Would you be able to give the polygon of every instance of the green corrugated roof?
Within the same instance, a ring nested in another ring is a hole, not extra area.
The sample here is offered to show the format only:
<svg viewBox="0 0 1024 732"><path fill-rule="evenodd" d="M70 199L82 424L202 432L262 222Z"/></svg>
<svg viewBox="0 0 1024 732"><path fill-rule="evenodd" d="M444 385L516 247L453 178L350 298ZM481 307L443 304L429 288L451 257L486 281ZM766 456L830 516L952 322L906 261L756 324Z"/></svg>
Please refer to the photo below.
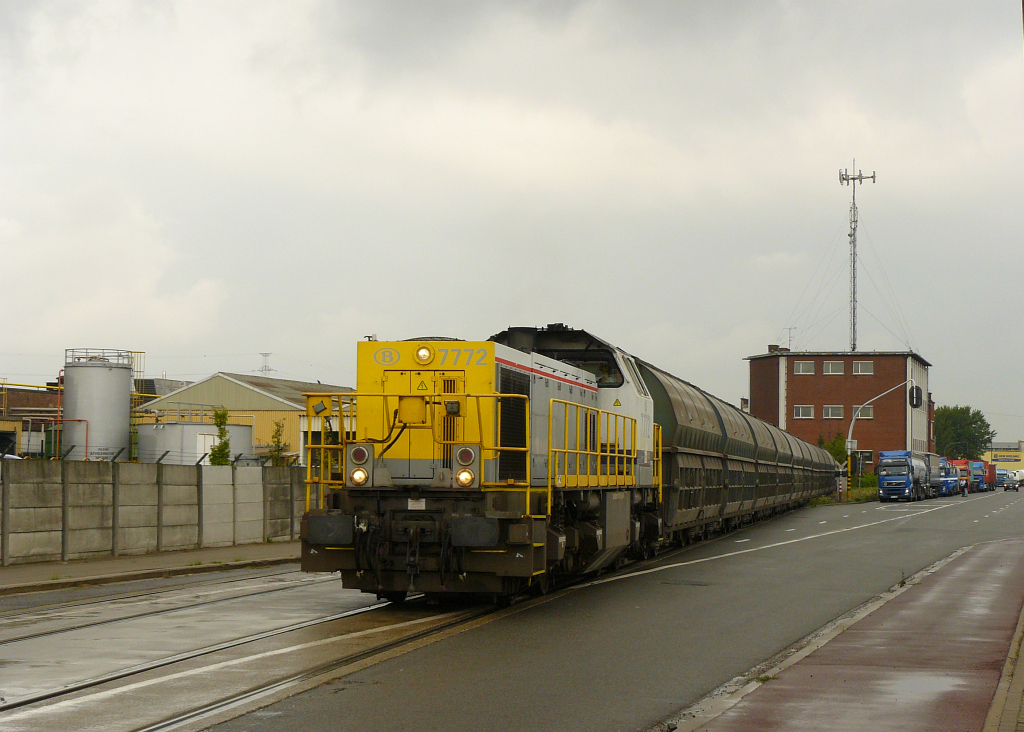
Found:
<svg viewBox="0 0 1024 732"><path fill-rule="evenodd" d="M229 410L279 410L284 411L305 410L305 400L301 394L309 392L351 392L352 388L334 385L272 378L244 374L218 372L205 379L187 386L147 403L145 409L172 409L174 404L190 404L214 406L222 406Z"/></svg>

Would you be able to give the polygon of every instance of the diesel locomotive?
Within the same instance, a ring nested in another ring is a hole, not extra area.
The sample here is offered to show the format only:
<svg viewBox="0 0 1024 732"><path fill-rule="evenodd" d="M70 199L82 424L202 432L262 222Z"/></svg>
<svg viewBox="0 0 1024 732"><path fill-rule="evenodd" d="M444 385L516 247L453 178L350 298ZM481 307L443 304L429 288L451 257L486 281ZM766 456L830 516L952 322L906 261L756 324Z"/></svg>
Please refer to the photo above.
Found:
<svg viewBox="0 0 1024 732"><path fill-rule="evenodd" d="M553 583L606 568L630 556L646 557L668 542L682 543L793 507L835 489L839 467L829 454L584 331L557 324L541 328L511 328L481 342L441 339L358 343L356 392L307 394L306 509L301 525L302 569L312 572L341 572L344 585L399 602L409 593L483 593L502 600L528 590L542 594Z"/></svg>

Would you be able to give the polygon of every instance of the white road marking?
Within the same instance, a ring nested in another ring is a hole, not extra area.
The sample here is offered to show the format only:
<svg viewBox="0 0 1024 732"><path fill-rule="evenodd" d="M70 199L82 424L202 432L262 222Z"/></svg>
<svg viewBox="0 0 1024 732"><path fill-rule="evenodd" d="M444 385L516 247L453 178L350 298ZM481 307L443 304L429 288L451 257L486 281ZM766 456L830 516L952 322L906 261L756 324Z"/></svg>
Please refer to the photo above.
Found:
<svg viewBox="0 0 1024 732"><path fill-rule="evenodd" d="M676 568L718 560L779 547L833 535L871 527L895 521L906 521L915 516L945 509L950 507L959 506L978 500L983 500L985 496L954 503L949 503L922 510L915 514L898 516L882 519L857 526L833 530L807 536L755 547L742 549L713 556L673 563L628 573L598 579L584 584L576 585L574 589L581 589L610 582L614 582L626 579Z"/></svg>
<svg viewBox="0 0 1024 732"><path fill-rule="evenodd" d="M821 521L820 520L819 525L821 524L825 524L828 522L826 521Z"/></svg>
<svg viewBox="0 0 1024 732"><path fill-rule="evenodd" d="M735 541L735 543L742 543L750 541L750 539L746 538L742 539L740 539Z"/></svg>
<svg viewBox="0 0 1024 732"><path fill-rule="evenodd" d="M843 518L847 518L851 515L848 514L846 515L844 515Z"/></svg>
<svg viewBox="0 0 1024 732"><path fill-rule="evenodd" d="M785 529L786 532L790 532L795 531L795 528Z"/></svg>

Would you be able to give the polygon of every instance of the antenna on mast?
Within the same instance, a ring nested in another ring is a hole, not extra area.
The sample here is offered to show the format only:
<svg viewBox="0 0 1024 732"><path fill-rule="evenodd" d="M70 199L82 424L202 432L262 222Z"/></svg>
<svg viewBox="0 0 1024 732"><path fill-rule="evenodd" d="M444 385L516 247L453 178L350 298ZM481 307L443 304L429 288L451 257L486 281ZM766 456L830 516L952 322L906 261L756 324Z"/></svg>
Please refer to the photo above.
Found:
<svg viewBox="0 0 1024 732"><path fill-rule="evenodd" d="M870 176L865 176L859 169L855 175L851 174L846 170L840 170L839 175L840 183L848 185L853 184L853 192L850 210L850 231L848 235L850 239L850 351L855 353L857 338L857 295L856 272L856 236L858 221L858 212L856 204L856 190L857 184L869 180L875 183L876 177L874 170Z"/></svg>
<svg viewBox="0 0 1024 732"><path fill-rule="evenodd" d="M269 377L269 373L277 370L273 368L270 365L269 357L273 354L269 352L261 352L260 354L263 358L263 364L258 371L265 376Z"/></svg>

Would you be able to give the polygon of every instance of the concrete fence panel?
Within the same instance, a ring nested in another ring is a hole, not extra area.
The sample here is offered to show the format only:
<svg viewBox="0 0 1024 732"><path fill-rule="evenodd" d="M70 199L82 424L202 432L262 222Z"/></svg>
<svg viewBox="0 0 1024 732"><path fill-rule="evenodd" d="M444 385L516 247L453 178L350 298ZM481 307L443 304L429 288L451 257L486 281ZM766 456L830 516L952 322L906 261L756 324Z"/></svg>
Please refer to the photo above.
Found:
<svg viewBox="0 0 1024 732"><path fill-rule="evenodd" d="M118 471L117 494L117 542L118 554L140 554L156 551L158 546L158 466L154 464L119 463L117 467Z"/></svg>
<svg viewBox="0 0 1024 732"><path fill-rule="evenodd" d="M160 465L160 479L162 516L161 527L161 550L169 550L194 548L199 545L199 470L198 466L180 465Z"/></svg>
<svg viewBox="0 0 1024 732"><path fill-rule="evenodd" d="M110 554L112 550L114 525L113 516L114 466L108 462L88 462L66 461L63 465L63 558L73 559Z"/></svg>
<svg viewBox="0 0 1024 732"><path fill-rule="evenodd" d="M202 545L210 547L234 545L234 498L233 469L229 466L201 466L201 478L203 498L203 524Z"/></svg>
<svg viewBox="0 0 1024 732"><path fill-rule="evenodd" d="M4 461L2 480L3 492L3 564L10 564L34 561L60 560L62 556L63 522L63 484L61 463L54 461Z"/></svg>
<svg viewBox="0 0 1024 732"><path fill-rule="evenodd" d="M305 502L304 468L190 466L100 462L24 460L3 462L0 472L0 555L2 565L192 548L199 546L226 546L297 537Z"/></svg>
<svg viewBox="0 0 1024 732"><path fill-rule="evenodd" d="M235 469L235 544L254 543L264 541L263 469L256 467L240 467Z"/></svg>

